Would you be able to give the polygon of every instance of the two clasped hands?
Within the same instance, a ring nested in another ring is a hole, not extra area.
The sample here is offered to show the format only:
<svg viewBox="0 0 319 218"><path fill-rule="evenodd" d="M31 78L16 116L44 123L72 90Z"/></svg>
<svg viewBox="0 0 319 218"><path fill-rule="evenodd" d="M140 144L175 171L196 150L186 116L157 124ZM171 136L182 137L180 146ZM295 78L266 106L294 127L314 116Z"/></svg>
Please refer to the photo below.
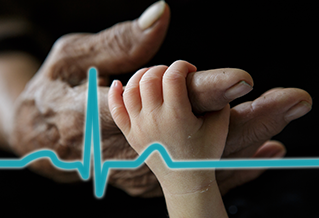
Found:
<svg viewBox="0 0 319 218"><path fill-rule="evenodd" d="M277 134L291 121L304 115L311 110L312 99L306 91L295 88L273 88L253 101L243 103L231 108L227 103L252 91L253 81L248 73L240 69L228 68L196 72L196 67L185 61L177 61L169 66L161 65L138 70L131 78L124 89L120 81L114 81L110 88L106 86L109 82L109 75L115 75L135 70L150 60L162 43L168 26L170 14L168 5L164 1L159 1L146 10L138 20L118 24L97 34L72 34L61 37L54 45L46 60L16 101L11 128L4 129L7 147L20 156L40 148L51 148L64 160L73 160L82 158L83 131L87 86L87 70L91 65L99 69L99 100L102 137L103 158L134 159L152 142L159 142L165 145L174 160L191 159L249 158L279 158L285 156L285 147L281 142L269 140ZM229 170L225 171L203 170L175 171L167 168L158 155L154 154L149 158L144 166L134 171L111 171L108 182L122 189L134 196L153 197L164 193L170 217L227 217L221 198L226 192L259 176L265 170ZM77 173L60 171L52 166L48 160L41 160L33 163L31 167L36 171L57 181L70 182L81 180ZM23 83L29 82L29 77Z"/></svg>

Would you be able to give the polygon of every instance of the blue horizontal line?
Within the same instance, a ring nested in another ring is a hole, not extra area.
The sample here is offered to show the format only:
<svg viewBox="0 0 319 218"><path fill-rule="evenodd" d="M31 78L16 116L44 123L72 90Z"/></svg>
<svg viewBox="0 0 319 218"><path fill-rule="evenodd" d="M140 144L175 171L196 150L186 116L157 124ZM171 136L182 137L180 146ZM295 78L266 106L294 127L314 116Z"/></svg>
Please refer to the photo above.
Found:
<svg viewBox="0 0 319 218"><path fill-rule="evenodd" d="M158 151L169 168L174 169L238 169L261 168L291 168L302 167L306 168L311 167L319 167L319 158L277 159L244 159L222 160L203 160L173 161L164 146L158 143L155 143L146 148L144 152L135 160L109 160L102 163L100 141L100 132L97 89L97 70L94 68L90 68L89 73L89 83L87 109L86 116L85 133L84 142L83 161L63 161L59 159L54 151L50 150L38 150L20 159L0 159L0 169L20 169L39 159L49 158L55 167L65 170L78 170L83 180L90 178L91 140L93 134L93 147L94 169L95 196L100 198L104 195L107 182L108 173L110 169L132 169L137 168L142 165L149 156L154 152Z"/></svg>
<svg viewBox="0 0 319 218"><path fill-rule="evenodd" d="M161 155L169 168L174 169L203 169L208 168L221 169L238 168L242 169L253 168L285 168L306 167L304 168L313 167L319 167L319 158L301 158L269 159L254 159L208 160L201 160L173 161L163 145L155 143L151 145L142 153L140 157L134 160L109 160L103 162L103 167L116 169L134 169L140 167L152 153L158 151ZM41 159L47 158L58 168L65 170L79 170L82 175L84 169L84 163L80 161L63 161L59 159L54 151L50 150L38 150L20 159L0 159L0 168L5 169L20 169L25 167L34 161Z"/></svg>

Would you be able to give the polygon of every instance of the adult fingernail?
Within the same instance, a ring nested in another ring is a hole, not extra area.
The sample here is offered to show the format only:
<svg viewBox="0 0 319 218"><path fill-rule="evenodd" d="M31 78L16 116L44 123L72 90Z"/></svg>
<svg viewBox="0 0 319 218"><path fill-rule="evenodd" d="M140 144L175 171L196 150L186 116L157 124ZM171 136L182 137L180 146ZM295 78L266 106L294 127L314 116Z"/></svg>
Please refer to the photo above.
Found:
<svg viewBox="0 0 319 218"><path fill-rule="evenodd" d="M153 4L146 9L139 18L138 20L138 24L141 29L144 30L150 27L160 18L164 11L165 7L165 1L158 1Z"/></svg>
<svg viewBox="0 0 319 218"><path fill-rule="evenodd" d="M290 109L288 110L285 116L285 120L289 122L302 116L309 112L312 108L311 104L305 101L301 101Z"/></svg>
<svg viewBox="0 0 319 218"><path fill-rule="evenodd" d="M286 150L281 150L277 151L272 151L265 155L264 157L267 158L280 158L284 156L285 156L286 152Z"/></svg>
<svg viewBox="0 0 319 218"><path fill-rule="evenodd" d="M285 156L286 152L287 151L283 150L281 151L276 153L272 156L273 158L277 157L280 158Z"/></svg>
<svg viewBox="0 0 319 218"><path fill-rule="evenodd" d="M259 152L257 156L254 157L256 158L280 158L284 156L285 156L286 152L286 149L282 149L282 148L280 149L265 149L261 152Z"/></svg>
<svg viewBox="0 0 319 218"><path fill-rule="evenodd" d="M244 81L242 81L232 87L226 91L225 96L227 99L232 100L240 97L250 92L253 88L249 84Z"/></svg>

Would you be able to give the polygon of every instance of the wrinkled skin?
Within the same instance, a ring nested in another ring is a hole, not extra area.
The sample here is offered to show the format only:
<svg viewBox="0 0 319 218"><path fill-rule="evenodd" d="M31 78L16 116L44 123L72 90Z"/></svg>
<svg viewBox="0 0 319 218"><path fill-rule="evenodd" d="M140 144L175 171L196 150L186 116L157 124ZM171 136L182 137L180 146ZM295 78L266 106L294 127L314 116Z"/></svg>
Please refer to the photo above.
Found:
<svg viewBox="0 0 319 218"><path fill-rule="evenodd" d="M82 156L85 115L87 92L87 71L90 66L96 66L99 71L99 98L103 159L135 159L138 155L130 146L111 118L107 102L108 89L105 85L109 84L108 75L129 72L137 69L147 62L156 53L164 38L169 20L169 10L167 6L159 21L148 30L143 32L138 28L136 21L122 23L98 34L73 34L62 37L56 42L46 60L20 96L17 103L14 127L10 137L11 148L17 154L22 156L37 149L46 148L53 149L62 160L80 160ZM231 109L231 115L228 138L222 158L281 157L285 154L285 147L279 142L269 140L278 133L292 120L285 118L285 114L293 107L302 101L312 104L310 95L305 90L277 88L266 93L254 101L241 104ZM220 110L233 99L225 98L224 92L238 82L245 81L253 87L253 81L249 74L243 70L226 68L189 74L187 81L190 100L195 113L202 113L208 111ZM145 164L141 168L134 170L111 170L108 183L124 190L133 196L151 197L163 195L156 178ZM221 170L216 172L217 181L222 194L235 187L258 177L264 170ZM58 170L47 160L39 160L31 163L31 168L36 172L60 182L73 182L81 180L78 173Z"/></svg>

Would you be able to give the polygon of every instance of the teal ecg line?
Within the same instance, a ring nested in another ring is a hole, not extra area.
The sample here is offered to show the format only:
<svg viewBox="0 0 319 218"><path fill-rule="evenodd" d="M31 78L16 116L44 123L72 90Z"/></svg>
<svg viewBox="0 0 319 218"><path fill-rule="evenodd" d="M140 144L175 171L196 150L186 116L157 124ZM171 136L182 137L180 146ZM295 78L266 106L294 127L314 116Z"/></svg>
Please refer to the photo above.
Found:
<svg viewBox="0 0 319 218"><path fill-rule="evenodd" d="M173 161L163 145L157 143L151 144L136 160L107 160L102 163L101 150L101 145L99 117L97 83L97 70L94 68L89 68L89 82L87 106L84 142L83 158L83 162L79 161L63 161L59 159L54 151L46 149L38 150L19 159L0 159L0 169L20 169L25 167L33 161L43 158L47 158L51 160L52 164L59 169L68 170L77 170L84 181L90 178L91 147L92 137L93 135L94 184L95 196L98 198L102 198L105 192L109 170L112 169L134 169L140 167L153 152L159 152L169 168L174 169L236 169L259 168L293 168L300 167L304 168L311 167L319 167L319 158L310 159L301 158L295 159L253 159L219 160L203 160L181 161Z"/></svg>

